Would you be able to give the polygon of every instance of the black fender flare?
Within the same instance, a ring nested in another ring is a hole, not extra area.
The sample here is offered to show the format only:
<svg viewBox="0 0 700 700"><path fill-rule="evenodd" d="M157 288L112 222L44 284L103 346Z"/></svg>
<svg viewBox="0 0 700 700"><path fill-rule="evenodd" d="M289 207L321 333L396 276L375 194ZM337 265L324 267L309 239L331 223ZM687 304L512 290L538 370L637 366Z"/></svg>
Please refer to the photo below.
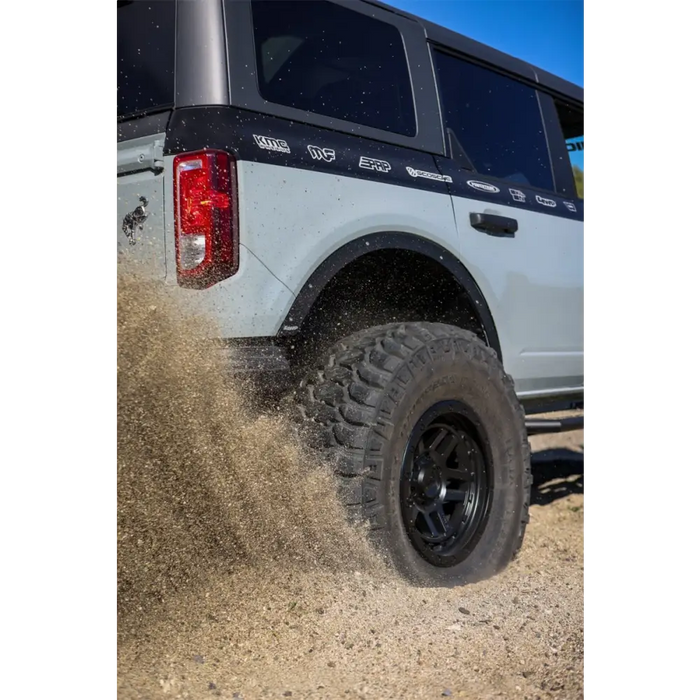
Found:
<svg viewBox="0 0 700 700"><path fill-rule="evenodd" d="M374 251L390 249L407 250L422 254L434 260L451 273L469 297L485 334L488 345L494 349L502 362L502 356L500 343L494 321L487 303L478 285L467 269L457 257L435 242L413 234L397 232L382 232L367 235L354 240L342 246L326 258L307 279L292 305L277 334L280 338L293 336L298 332L316 300L325 287L344 267L365 255Z"/></svg>

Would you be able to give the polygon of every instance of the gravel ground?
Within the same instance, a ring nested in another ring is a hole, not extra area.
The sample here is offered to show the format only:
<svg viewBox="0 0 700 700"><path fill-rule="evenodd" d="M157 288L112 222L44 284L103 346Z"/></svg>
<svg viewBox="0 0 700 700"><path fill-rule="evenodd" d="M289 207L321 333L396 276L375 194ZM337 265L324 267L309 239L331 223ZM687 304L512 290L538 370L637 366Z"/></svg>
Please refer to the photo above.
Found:
<svg viewBox="0 0 700 700"><path fill-rule="evenodd" d="M164 300L121 282L119 316L118 696L122 700L165 698L461 698L573 699L583 698L583 431L532 438L534 478L531 519L520 557L498 577L475 585L450 589L411 588L385 570L365 548L358 532L338 526L331 482L291 440L283 422L250 416L231 394L231 386L216 383L216 360L185 339L182 322L172 323ZM319 497L329 504L319 513Z"/></svg>

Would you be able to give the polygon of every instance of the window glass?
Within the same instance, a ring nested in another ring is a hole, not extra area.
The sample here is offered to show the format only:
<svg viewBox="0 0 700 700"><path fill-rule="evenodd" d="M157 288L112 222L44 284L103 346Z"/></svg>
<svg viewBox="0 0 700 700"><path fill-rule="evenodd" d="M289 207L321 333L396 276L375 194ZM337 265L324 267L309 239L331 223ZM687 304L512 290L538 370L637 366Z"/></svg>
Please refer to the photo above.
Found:
<svg viewBox="0 0 700 700"><path fill-rule="evenodd" d="M478 172L513 182L549 190L553 190L553 177L540 109L535 89L511 78L437 50L434 56L445 126L453 131Z"/></svg>
<svg viewBox="0 0 700 700"><path fill-rule="evenodd" d="M583 148L584 144L583 131L583 111L561 103L556 103L557 110L564 135L574 176L577 194L580 199L583 199Z"/></svg>
<svg viewBox="0 0 700 700"><path fill-rule="evenodd" d="M405 51L400 33L395 27L387 23L324 0L306 0L302 2L286 0L252 0L253 20L258 69L257 74L260 93L268 101L408 136L416 135L416 127L412 93Z"/></svg>

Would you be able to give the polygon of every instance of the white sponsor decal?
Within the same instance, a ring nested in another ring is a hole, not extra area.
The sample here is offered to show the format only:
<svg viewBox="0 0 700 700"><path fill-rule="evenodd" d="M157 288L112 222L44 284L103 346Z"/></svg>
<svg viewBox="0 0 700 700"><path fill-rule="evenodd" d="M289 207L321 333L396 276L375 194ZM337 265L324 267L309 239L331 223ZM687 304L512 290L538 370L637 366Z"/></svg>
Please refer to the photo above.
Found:
<svg viewBox="0 0 700 700"><path fill-rule="evenodd" d="M254 135L254 138L258 146L262 149L285 153L289 154L291 151L286 141L264 136Z"/></svg>
<svg viewBox="0 0 700 700"><path fill-rule="evenodd" d="M500 192L499 188L491 184L479 181L469 180L467 183L469 186L477 190L485 192L494 194Z"/></svg>
<svg viewBox="0 0 700 700"><path fill-rule="evenodd" d="M359 163L359 167L385 173L391 170L391 165L387 162L382 160L361 156Z"/></svg>
<svg viewBox="0 0 700 700"><path fill-rule="evenodd" d="M522 203L526 202L526 197L525 193L517 189L508 189L514 201Z"/></svg>
<svg viewBox="0 0 700 700"><path fill-rule="evenodd" d="M556 202L553 200L536 195L536 199L537 203L541 204L541 205L549 207L556 207Z"/></svg>
<svg viewBox="0 0 700 700"><path fill-rule="evenodd" d="M323 148L313 145L308 145L307 149L312 158L316 160L323 160L327 162L331 162L335 160L335 150L328 148Z"/></svg>
<svg viewBox="0 0 700 700"><path fill-rule="evenodd" d="M577 210L574 204L570 202L563 202L564 205L568 210L572 212L576 212Z"/></svg>
<svg viewBox="0 0 700 700"><path fill-rule="evenodd" d="M424 171L415 169L410 167L406 167L408 174L415 178L417 177L429 179L448 183L452 183L452 178L441 174Z"/></svg>

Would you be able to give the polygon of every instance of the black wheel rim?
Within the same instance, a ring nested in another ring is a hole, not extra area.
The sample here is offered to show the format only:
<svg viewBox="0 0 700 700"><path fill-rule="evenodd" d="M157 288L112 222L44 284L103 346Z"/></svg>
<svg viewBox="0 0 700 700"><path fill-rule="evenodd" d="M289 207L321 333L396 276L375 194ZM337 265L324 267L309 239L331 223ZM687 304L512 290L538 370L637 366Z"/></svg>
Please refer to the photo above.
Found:
<svg viewBox="0 0 700 700"><path fill-rule="evenodd" d="M444 567L452 566L464 560L472 552L484 529L489 511L491 487L491 471L483 449L478 428L467 406L458 401L446 401L435 405L422 416L411 433L402 465L400 487L401 511L405 528L414 548L431 564Z"/></svg>

